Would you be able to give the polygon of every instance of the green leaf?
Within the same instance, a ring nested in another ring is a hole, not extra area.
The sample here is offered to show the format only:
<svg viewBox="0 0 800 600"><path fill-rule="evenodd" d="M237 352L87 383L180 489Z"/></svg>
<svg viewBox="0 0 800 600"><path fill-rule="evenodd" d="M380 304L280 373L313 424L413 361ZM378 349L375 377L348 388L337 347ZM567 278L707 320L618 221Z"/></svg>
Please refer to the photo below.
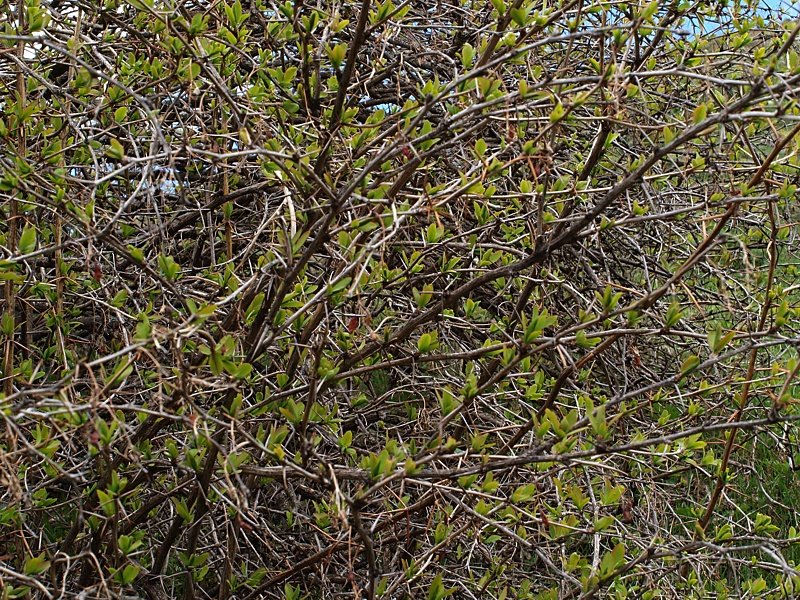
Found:
<svg viewBox="0 0 800 600"><path fill-rule="evenodd" d="M439 403L441 411L443 417L453 412L459 405L458 401L451 391L444 387L439 395Z"/></svg>
<svg viewBox="0 0 800 600"><path fill-rule="evenodd" d="M18 249L21 254L29 254L35 250L37 242L37 236L36 229L29 225L25 225L18 241Z"/></svg>
<svg viewBox="0 0 800 600"><path fill-rule="evenodd" d="M608 425L606 419L606 407L604 403L599 406L587 411L587 415L591 425L593 433L599 438L605 438L608 434Z"/></svg>
<svg viewBox="0 0 800 600"><path fill-rule="evenodd" d="M730 524L726 523L718 527L715 537L716 541L725 541L733 537L733 533Z"/></svg>
<svg viewBox="0 0 800 600"><path fill-rule="evenodd" d="M127 249L130 254L132 259L136 262L140 263L144 263L144 252L142 249L135 247L131 245L127 245Z"/></svg>
<svg viewBox="0 0 800 600"><path fill-rule="evenodd" d="M338 445L343 449L349 448L352 444L353 434L352 430L347 430L343 435L338 438Z"/></svg>
<svg viewBox="0 0 800 600"><path fill-rule="evenodd" d="M122 145L116 138L111 138L109 147L106 150L106 155L115 160L121 161L125 155L124 149Z"/></svg>
<svg viewBox="0 0 800 600"><path fill-rule="evenodd" d="M512 503L516 504L528 501L535 496L538 490L537 489L536 484L530 483L516 488L511 497Z"/></svg>
<svg viewBox="0 0 800 600"><path fill-rule="evenodd" d="M219 307L215 304L207 304L193 310L192 313L196 318L201 319L206 319L214 315ZM187 305L189 299L187 297Z"/></svg>
<svg viewBox="0 0 800 600"><path fill-rule="evenodd" d="M785 298L782 303L776 309L774 322L777 329L785 325L788 321L791 313L788 302Z"/></svg>
<svg viewBox="0 0 800 600"><path fill-rule="evenodd" d="M475 50L473 46L468 42L462 47L461 54L461 63L464 68L470 68L474 62L475 56Z"/></svg>
<svg viewBox="0 0 800 600"><path fill-rule="evenodd" d="M169 281L175 281L180 273L181 269L180 265L174 260L172 256L166 256L162 254L159 254L158 259L158 263L159 269L164 277Z"/></svg>
<svg viewBox="0 0 800 600"><path fill-rule="evenodd" d="M146 314L140 315L140 320L137 324L135 328L134 338L137 340L146 340L150 338L152 334L152 327L149 319Z"/></svg>
<svg viewBox="0 0 800 600"><path fill-rule="evenodd" d="M417 348L420 353L425 353L434 350L438 347L438 334L435 332L429 332L421 335L418 341Z"/></svg>
<svg viewBox="0 0 800 600"><path fill-rule="evenodd" d="M682 314L679 303L675 301L670 304L666 313L665 318L665 327L670 328L677 324L682 318Z"/></svg>
<svg viewBox="0 0 800 600"><path fill-rule="evenodd" d="M600 532L603 531L609 527L614 523L615 519L612 515L606 515L594 521L593 527L594 531Z"/></svg>
<svg viewBox="0 0 800 600"><path fill-rule="evenodd" d="M708 334L709 347L713 353L718 354L727 346L734 337L736 333L735 331L730 331L722 336L720 324L716 324L715 326Z"/></svg>
<svg viewBox="0 0 800 600"><path fill-rule="evenodd" d="M757 513L754 525L754 533L757 535L766 536L770 536L780 530L780 528L772 523L772 518L769 516L761 513Z"/></svg>
<svg viewBox="0 0 800 600"><path fill-rule="evenodd" d="M49 559L48 561L43 551L39 556L27 558L23 567L23 573L26 575L37 575L49 569L50 565Z"/></svg>
<svg viewBox="0 0 800 600"><path fill-rule="evenodd" d="M434 579L429 588L429 591L427 596L427 600L440 600L453 594L456 588L445 589L442 580L442 576L440 572Z"/></svg>
<svg viewBox="0 0 800 600"><path fill-rule="evenodd" d="M16 271L16 266L12 264L0 264L0 281L11 281L15 283L23 283L25 280L25 276L20 273Z"/></svg>
<svg viewBox="0 0 800 600"><path fill-rule="evenodd" d="M352 281L352 277L347 276L332 284L328 286L327 291L328 295L331 296L343 291L349 287Z"/></svg>
<svg viewBox="0 0 800 600"><path fill-rule="evenodd" d="M126 556L130 554L143 545L143 542L134 538L133 536L127 535L121 535L118 539L117 544L121 552Z"/></svg>
<svg viewBox="0 0 800 600"><path fill-rule="evenodd" d="M238 380L243 380L247 378L250 374L252 372L253 366L251 363L241 363L237 368L233 374L233 377Z"/></svg>
<svg viewBox="0 0 800 600"><path fill-rule="evenodd" d="M122 308L125 304L128 298L128 291L123 289L117 292L110 302L110 304L116 308Z"/></svg>
<svg viewBox="0 0 800 600"><path fill-rule="evenodd" d="M317 370L317 374L321 379L326 380L330 379L336 376L339 371L339 367L332 361L326 357L323 356L320 360L319 366Z"/></svg>
<svg viewBox="0 0 800 600"><path fill-rule="evenodd" d="M688 374L696 369L700 365L701 361L700 357L696 355L691 355L682 362L680 369L680 373L682 376Z"/></svg>
<svg viewBox="0 0 800 600"><path fill-rule="evenodd" d="M510 14L512 19L517 26L523 27L527 24L530 10L530 5L524 4L523 6L511 9Z"/></svg>
<svg viewBox="0 0 800 600"><path fill-rule="evenodd" d="M580 347L586 349L590 349L596 346L600 343L601 339L600 337L587 337L585 330L579 330L576 334L576 344Z"/></svg>
<svg viewBox="0 0 800 600"><path fill-rule="evenodd" d="M224 368L223 359L215 346L211 351L208 361L209 366L213 375L218 376L223 372Z"/></svg>
<svg viewBox="0 0 800 600"><path fill-rule="evenodd" d="M693 123L697 124L705 120L707 115L708 108L705 103L700 103L694 110L692 116Z"/></svg>
<svg viewBox="0 0 800 600"><path fill-rule="evenodd" d="M132 564L128 564L122 569L121 576L121 583L124 585L128 585L132 584L140 572L140 568L137 566Z"/></svg>
<svg viewBox="0 0 800 600"><path fill-rule="evenodd" d="M114 114L114 118L115 122L120 123L124 122L128 114L129 109L125 106L120 106L115 110Z"/></svg>
<svg viewBox="0 0 800 600"><path fill-rule="evenodd" d="M346 56L348 47L346 43L341 43L335 46L327 48L327 52L328 56L332 63L334 68L338 70L341 66Z"/></svg>
<svg viewBox="0 0 800 600"><path fill-rule="evenodd" d="M391 13L395 10L395 6L392 0L385 0L385 2L381 3L378 7L376 14L374 15L374 19L373 23L379 23L383 21L388 18Z"/></svg>
<svg viewBox="0 0 800 600"><path fill-rule="evenodd" d="M14 335L15 327L15 318L12 312L5 311L0 318L0 332L7 337L11 337Z"/></svg>
<svg viewBox="0 0 800 600"><path fill-rule="evenodd" d="M556 123L562 119L566 113L566 110L562 103L559 101L557 105L554 108L550 115L549 119L551 123Z"/></svg>
<svg viewBox="0 0 800 600"><path fill-rule="evenodd" d="M284 586L284 594L285 600L299 600L300 596L301 590L299 586L294 586L287 582Z"/></svg>
<svg viewBox="0 0 800 600"><path fill-rule="evenodd" d="M763 578L759 577L755 579L748 582L749 584L749 588L750 594L754 597L759 594L765 590L767 586L767 582Z"/></svg>
<svg viewBox="0 0 800 600"><path fill-rule="evenodd" d="M106 381L106 386L110 389L118 388L123 382L133 371L133 364L127 358L123 358L121 362L117 367L114 372Z"/></svg>
<svg viewBox="0 0 800 600"><path fill-rule="evenodd" d="M625 557L625 544L619 543L609 552L605 553L601 561L599 571L601 577L607 577L611 575L624 563Z"/></svg>
<svg viewBox="0 0 800 600"><path fill-rule="evenodd" d="M193 513L189 508L185 500L180 498L173 497L171 499L178 515L182 518L185 523L189 524L193 522L194 517Z"/></svg>
<svg viewBox="0 0 800 600"><path fill-rule="evenodd" d="M115 502L113 496L103 491L98 489L96 493L100 502L101 508L106 516L111 517L115 515L117 510Z"/></svg>
<svg viewBox="0 0 800 600"><path fill-rule="evenodd" d="M436 223L432 222L429 225L426 231L425 240L430 244L436 243L443 237L444 233L443 227L439 227Z"/></svg>
<svg viewBox="0 0 800 600"><path fill-rule="evenodd" d="M603 308L604 313L611 312L617 305L622 296L621 292L614 293L612 286L607 284L602 294L599 292L595 292L595 296L600 302Z"/></svg>
<svg viewBox="0 0 800 600"><path fill-rule="evenodd" d="M641 19L645 21L649 20L653 16L657 13L661 0L654 0L646 5L641 14Z"/></svg>

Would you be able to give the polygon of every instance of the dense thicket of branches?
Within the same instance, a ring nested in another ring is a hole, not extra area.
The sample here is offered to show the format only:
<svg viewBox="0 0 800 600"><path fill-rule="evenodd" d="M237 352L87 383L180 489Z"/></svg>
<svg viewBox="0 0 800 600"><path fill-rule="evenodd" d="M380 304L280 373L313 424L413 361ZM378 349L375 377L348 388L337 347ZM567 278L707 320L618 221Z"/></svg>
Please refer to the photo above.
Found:
<svg viewBox="0 0 800 600"><path fill-rule="evenodd" d="M800 68L795 17L738 2L592 2L588 0L319 1L29 0L1 5L0 64L0 250L3 437L0 441L0 588L4 598L337 598L655 598L792 596L799 580L792 449L797 415L797 192Z"/></svg>

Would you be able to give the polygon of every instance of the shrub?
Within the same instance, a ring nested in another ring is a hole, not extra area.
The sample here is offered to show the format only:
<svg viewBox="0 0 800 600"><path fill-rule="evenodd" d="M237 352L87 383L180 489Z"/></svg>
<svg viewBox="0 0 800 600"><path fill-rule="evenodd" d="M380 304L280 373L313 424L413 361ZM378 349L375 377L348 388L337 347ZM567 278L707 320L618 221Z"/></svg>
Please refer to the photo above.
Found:
<svg viewBox="0 0 800 600"><path fill-rule="evenodd" d="M793 442L796 436L797 309L798 25L775 10L739 2L396 2L220 2L28 0L2 8L0 247L3 438L0 442L0 583L5 597L210 597L523 598L792 596L797 582Z"/></svg>

